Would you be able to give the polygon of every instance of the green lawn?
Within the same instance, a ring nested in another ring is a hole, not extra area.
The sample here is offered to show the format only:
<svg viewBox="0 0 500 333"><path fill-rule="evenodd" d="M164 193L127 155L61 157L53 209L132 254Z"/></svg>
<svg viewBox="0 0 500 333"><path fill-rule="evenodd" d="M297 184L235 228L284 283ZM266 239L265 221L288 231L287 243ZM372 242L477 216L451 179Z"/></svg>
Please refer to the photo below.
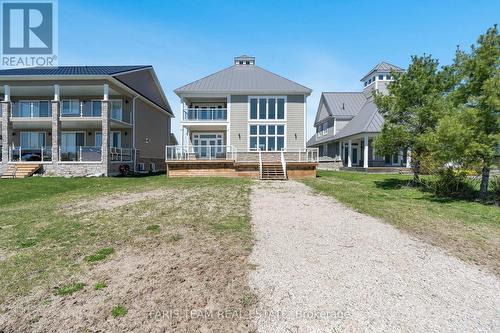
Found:
<svg viewBox="0 0 500 333"><path fill-rule="evenodd" d="M432 194L408 186L409 176L367 174L351 172L318 171L319 178L304 181L305 183L320 192L334 197L339 201L361 212L381 219L411 234L432 244L440 246L449 252L465 260L488 268L496 274L500 276L500 208L469 201L440 198Z"/></svg>
<svg viewBox="0 0 500 333"><path fill-rule="evenodd" d="M25 295L35 288L66 290L73 292L74 287L60 286L83 274L94 266L111 259L125 249L151 251L151 247L174 246L186 237L187 230L194 235L211 235L224 246L229 246L232 250L246 254L250 252L252 240L249 218L249 195L250 181L239 179L171 179L161 175L141 178L49 178L35 177L19 180L0 180L0 306L5 300ZM203 249L203 244L197 244L197 237L189 237L190 247ZM136 193L137 198L126 204L120 204L121 198L126 198L132 193ZM153 190L151 197L141 198L142 194ZM107 204L111 205L109 209L103 209ZM199 236L200 242L205 238Z"/></svg>

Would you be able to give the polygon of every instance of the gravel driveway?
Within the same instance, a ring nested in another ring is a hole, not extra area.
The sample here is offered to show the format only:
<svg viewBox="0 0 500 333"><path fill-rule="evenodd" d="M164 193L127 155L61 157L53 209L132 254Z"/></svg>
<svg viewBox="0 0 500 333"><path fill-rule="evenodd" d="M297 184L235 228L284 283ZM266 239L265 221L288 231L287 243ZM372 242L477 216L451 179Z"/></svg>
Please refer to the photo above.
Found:
<svg viewBox="0 0 500 333"><path fill-rule="evenodd" d="M316 194L303 184L291 181L281 182L260 182L253 187L251 208L254 231L257 239L251 259L256 266L249 279L259 299L255 317L260 332L285 332L289 333L316 332L496 332L500 331L500 281L495 277L444 253L441 249L423 243L374 218L356 212L328 197Z"/></svg>

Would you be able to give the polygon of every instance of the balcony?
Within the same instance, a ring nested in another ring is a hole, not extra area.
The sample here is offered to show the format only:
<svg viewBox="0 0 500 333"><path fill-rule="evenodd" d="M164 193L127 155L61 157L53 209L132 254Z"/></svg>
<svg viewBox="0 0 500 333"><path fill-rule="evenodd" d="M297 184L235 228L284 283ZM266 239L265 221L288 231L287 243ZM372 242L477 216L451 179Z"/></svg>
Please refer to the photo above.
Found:
<svg viewBox="0 0 500 333"><path fill-rule="evenodd" d="M38 148L34 148L18 146L13 146L10 151L10 161L15 162L48 162L52 161L52 146L45 146Z"/></svg>
<svg viewBox="0 0 500 333"><path fill-rule="evenodd" d="M190 122L223 122L227 121L227 108L185 108L183 114L183 121Z"/></svg>
<svg viewBox="0 0 500 333"><path fill-rule="evenodd" d="M66 146L64 147L59 147L59 161L64 162L102 162L102 146Z"/></svg>
<svg viewBox="0 0 500 333"><path fill-rule="evenodd" d="M33 118L41 119L48 119L52 117L52 113L51 106L49 101L21 101L17 103L13 103L12 118L14 120L21 120Z"/></svg>

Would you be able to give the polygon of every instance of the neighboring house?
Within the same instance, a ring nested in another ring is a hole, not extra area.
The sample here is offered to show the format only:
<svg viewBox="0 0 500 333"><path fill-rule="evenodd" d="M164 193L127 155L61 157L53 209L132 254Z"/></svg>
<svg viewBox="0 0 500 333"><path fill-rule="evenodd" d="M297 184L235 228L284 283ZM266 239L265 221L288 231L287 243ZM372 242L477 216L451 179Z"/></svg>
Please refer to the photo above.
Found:
<svg viewBox="0 0 500 333"><path fill-rule="evenodd" d="M181 134L179 147L173 147L167 155L168 162L173 166L173 160L196 160L200 163L205 160L226 160L257 165L256 170L247 165L253 171L259 172L259 160L281 163L281 157L288 157L287 162L291 162L293 151L297 159L304 157L306 162L306 100L313 90L266 70L256 65L254 57L242 56L235 58L232 66L176 89L175 93L180 97L181 107L181 118L180 122ZM195 172L193 165L185 167Z"/></svg>
<svg viewBox="0 0 500 333"><path fill-rule="evenodd" d="M308 140L307 147L319 147L320 163L331 164L335 167L360 168L364 169L382 167L409 167L409 156L405 150L391 156L380 156L373 147L373 140L381 131L384 120L373 100L373 92L377 91L383 94L387 94L387 86L393 79L391 73L403 71L403 69L385 62L381 62L377 65L361 79L365 89L361 92L323 92L319 104L314 125L317 132Z"/></svg>
<svg viewBox="0 0 500 333"><path fill-rule="evenodd" d="M28 164L36 166L45 174L62 175L111 175L119 173L119 167L127 165L130 170L144 171L164 168L165 146L170 144L171 122L173 114L152 66L62 66L0 70L1 108L1 160L0 173L13 174Z"/></svg>

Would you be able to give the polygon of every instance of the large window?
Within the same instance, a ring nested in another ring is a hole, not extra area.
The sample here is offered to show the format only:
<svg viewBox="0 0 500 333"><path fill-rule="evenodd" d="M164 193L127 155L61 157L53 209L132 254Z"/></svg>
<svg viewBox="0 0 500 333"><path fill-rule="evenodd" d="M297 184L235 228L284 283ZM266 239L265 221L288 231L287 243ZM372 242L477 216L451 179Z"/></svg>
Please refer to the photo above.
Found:
<svg viewBox="0 0 500 333"><path fill-rule="evenodd" d="M251 97L250 100L250 119L255 120L281 120L285 119L285 97Z"/></svg>
<svg viewBox="0 0 500 333"><path fill-rule="evenodd" d="M255 124L256 125L250 125L250 133L249 138L250 150L256 150L259 148L266 151L278 151L285 147L285 125L267 125L263 124L259 125Z"/></svg>
<svg viewBox="0 0 500 333"><path fill-rule="evenodd" d="M45 146L45 132L22 132L20 133L20 137L21 147L24 149L38 149L44 146Z"/></svg>

